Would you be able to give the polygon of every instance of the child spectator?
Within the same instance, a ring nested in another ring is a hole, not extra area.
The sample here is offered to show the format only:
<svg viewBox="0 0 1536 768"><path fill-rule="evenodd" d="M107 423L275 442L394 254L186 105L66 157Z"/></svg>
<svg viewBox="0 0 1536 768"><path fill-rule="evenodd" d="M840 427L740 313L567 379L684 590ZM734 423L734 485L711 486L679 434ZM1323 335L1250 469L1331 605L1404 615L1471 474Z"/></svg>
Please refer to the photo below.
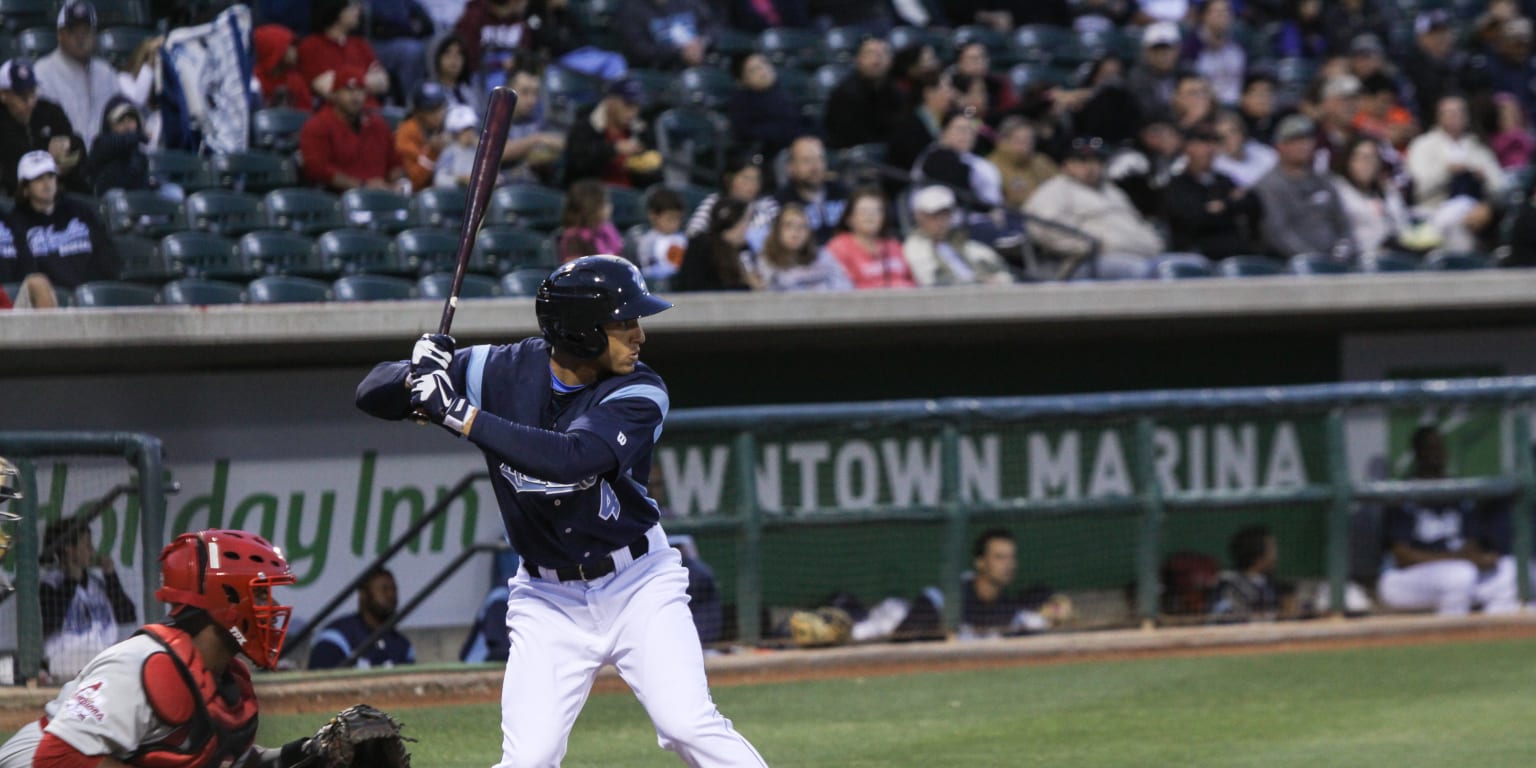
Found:
<svg viewBox="0 0 1536 768"><path fill-rule="evenodd" d="M1490 146L1504 169L1522 168L1530 164L1532 156L1536 151L1536 140L1529 127L1525 113L1518 99L1508 93L1498 93L1494 98L1498 131L1490 138Z"/></svg>
<svg viewBox="0 0 1536 768"><path fill-rule="evenodd" d="M611 221L613 207L608 193L600 181L585 179L574 183L567 193L565 205L561 218L561 229L557 248L562 264L588 255L621 253L622 238Z"/></svg>
<svg viewBox="0 0 1536 768"><path fill-rule="evenodd" d="M889 235L887 224L887 204L885 196L877 187L857 189L851 196L838 224L838 233L825 246L848 274L855 289L894 288L911 288L916 286L899 241Z"/></svg>
<svg viewBox="0 0 1536 768"><path fill-rule="evenodd" d="M440 85L431 81L424 81L418 84L412 96L411 113L399 125L395 134L395 147L406 175L410 180L414 190L419 191L432 185L437 159L453 137L445 130L445 120L448 109L446 93Z"/></svg>
<svg viewBox="0 0 1536 768"><path fill-rule="evenodd" d="M971 240L964 229L955 228L956 198L948 187L935 185L918 190L912 197L911 205L917 223L903 245L903 252L916 283L924 287L983 283L1006 284L1014 281L1000 256L988 246Z"/></svg>
<svg viewBox="0 0 1536 768"><path fill-rule="evenodd" d="M433 180L434 186L441 187L467 186L471 175L478 142L478 131L479 119L472 108L457 104L447 112L444 124L444 131L451 143L444 147L435 163Z"/></svg>
<svg viewBox="0 0 1536 768"><path fill-rule="evenodd" d="M252 40L255 56L255 75L261 86L263 105L267 107L289 107L305 111L313 111L317 105L308 82L297 69L298 51L295 41L296 37L292 31L280 24L266 24L253 29Z"/></svg>
<svg viewBox="0 0 1536 768"><path fill-rule="evenodd" d="M647 216L651 226L639 236L635 256L643 275L649 280L662 280L671 278L682 264L689 237L681 231L682 219L684 212L684 201L678 193L666 187L658 187L651 190L646 197Z"/></svg>
<svg viewBox="0 0 1536 768"><path fill-rule="evenodd" d="M702 236L690 238L681 267L674 277L674 291L754 290L761 287L760 280L748 264L753 257L747 245L746 233L750 222L747 203L727 197L711 209L709 229Z"/></svg>
<svg viewBox="0 0 1536 768"><path fill-rule="evenodd" d="M838 291L852 289L852 284L842 266L827 250L816 246L803 208L794 202L783 206L775 218L758 262L760 274L766 289L777 291Z"/></svg>

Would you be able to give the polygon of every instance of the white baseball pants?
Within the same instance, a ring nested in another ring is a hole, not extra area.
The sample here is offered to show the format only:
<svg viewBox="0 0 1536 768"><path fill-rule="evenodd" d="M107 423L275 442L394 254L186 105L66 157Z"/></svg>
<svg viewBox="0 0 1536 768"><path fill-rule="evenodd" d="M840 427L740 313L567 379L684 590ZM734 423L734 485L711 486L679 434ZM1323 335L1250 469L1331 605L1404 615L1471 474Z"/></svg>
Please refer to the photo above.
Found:
<svg viewBox="0 0 1536 768"><path fill-rule="evenodd" d="M1477 604L1486 613L1508 613L1520 609L1514 556L1505 556L1500 558L1494 570L1485 573L1466 560L1445 560L1423 563L1405 568L1391 568L1382 573L1378 583L1378 598L1391 608L1411 610L1433 609L1440 615L1465 615Z"/></svg>

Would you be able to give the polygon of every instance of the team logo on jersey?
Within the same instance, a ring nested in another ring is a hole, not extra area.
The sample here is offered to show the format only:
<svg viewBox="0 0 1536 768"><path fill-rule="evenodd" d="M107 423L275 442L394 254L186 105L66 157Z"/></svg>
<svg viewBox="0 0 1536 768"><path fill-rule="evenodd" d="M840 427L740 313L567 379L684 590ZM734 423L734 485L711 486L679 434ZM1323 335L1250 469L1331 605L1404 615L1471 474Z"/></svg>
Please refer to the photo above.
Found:
<svg viewBox="0 0 1536 768"><path fill-rule="evenodd" d="M603 481L600 487L600 497L599 518L606 520L617 520L620 515L620 504L614 491L607 482Z"/></svg>
<svg viewBox="0 0 1536 768"><path fill-rule="evenodd" d="M500 471L503 476L512 486L517 493L534 493L544 495L566 495L590 488L598 483L599 478L595 477L588 478L576 483L563 484L546 481L525 474L512 469L505 464L500 464Z"/></svg>
<svg viewBox="0 0 1536 768"><path fill-rule="evenodd" d="M63 717L83 722L90 721L101 724L106 718L106 699L104 695L105 680L98 680L92 683L78 687L64 706L62 711Z"/></svg>

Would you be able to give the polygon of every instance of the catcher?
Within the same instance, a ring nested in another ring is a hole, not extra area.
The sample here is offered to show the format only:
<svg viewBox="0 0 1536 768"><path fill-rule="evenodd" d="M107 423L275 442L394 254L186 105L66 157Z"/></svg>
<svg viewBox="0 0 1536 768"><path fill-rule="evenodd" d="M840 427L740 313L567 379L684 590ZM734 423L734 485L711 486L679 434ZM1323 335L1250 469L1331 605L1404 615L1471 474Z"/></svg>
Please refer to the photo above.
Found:
<svg viewBox="0 0 1536 768"><path fill-rule="evenodd" d="M274 749L255 746L259 708L248 668L238 657L241 653L262 669L274 669L286 634L291 607L277 604L272 589L295 581L280 551L258 535L235 530L208 530L180 535L161 553L162 586L155 595L170 606L170 618L163 623L146 625L132 637L101 652L45 706L45 717L24 727L0 748L0 768L321 768L343 768L350 765L402 768L410 765L397 722L365 704L342 712L313 736Z"/></svg>

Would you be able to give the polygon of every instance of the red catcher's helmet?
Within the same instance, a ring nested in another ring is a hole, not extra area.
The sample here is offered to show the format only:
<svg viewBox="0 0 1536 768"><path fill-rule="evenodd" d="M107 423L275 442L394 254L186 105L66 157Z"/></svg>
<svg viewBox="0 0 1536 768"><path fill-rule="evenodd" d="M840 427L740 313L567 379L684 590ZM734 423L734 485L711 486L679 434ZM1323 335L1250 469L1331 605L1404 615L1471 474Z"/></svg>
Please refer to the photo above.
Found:
<svg viewBox="0 0 1536 768"><path fill-rule="evenodd" d="M162 587L155 593L157 598L172 605L173 616L188 607L202 609L218 625L228 631L247 657L263 669L275 669L287 630L291 606L275 604L272 587L293 584L295 580L285 559L279 550L260 536L243 531L214 529L180 535L161 552Z"/></svg>

